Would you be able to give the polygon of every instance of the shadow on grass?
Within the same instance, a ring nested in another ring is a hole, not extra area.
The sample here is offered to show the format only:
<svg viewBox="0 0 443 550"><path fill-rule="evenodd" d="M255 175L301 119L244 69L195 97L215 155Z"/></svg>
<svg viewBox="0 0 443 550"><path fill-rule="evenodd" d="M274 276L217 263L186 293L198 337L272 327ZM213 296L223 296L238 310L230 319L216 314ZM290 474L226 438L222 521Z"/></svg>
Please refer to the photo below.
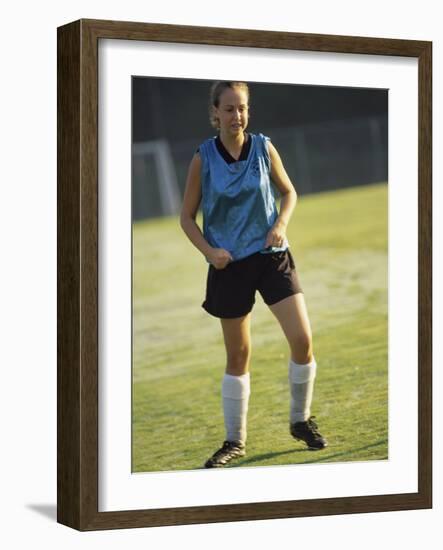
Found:
<svg viewBox="0 0 443 550"><path fill-rule="evenodd" d="M269 453L258 455L239 461L234 465L245 465L251 463L259 462L278 457L285 455L289 455L294 453L298 453L309 452L305 447L301 449L292 449L284 451L279 452Z"/></svg>
<svg viewBox="0 0 443 550"><path fill-rule="evenodd" d="M299 464L304 464L324 462L341 457L348 457L356 453L380 446L387 443L388 439L383 439L379 441L365 446L352 449L337 453L330 454L330 448L322 451L320 457L310 460L305 460L301 462L296 462ZM251 464L286 455L290 455L294 453L306 453L318 455L319 451L312 450L305 448L299 449L292 449L280 452L262 454L254 456L236 463L236 466L241 466Z"/></svg>

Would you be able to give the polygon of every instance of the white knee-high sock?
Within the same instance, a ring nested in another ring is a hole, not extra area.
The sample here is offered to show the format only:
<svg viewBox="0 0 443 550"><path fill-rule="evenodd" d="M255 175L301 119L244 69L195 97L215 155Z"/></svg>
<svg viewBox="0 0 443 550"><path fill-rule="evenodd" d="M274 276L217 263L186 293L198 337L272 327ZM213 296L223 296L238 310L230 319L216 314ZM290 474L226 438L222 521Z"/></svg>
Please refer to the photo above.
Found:
<svg viewBox="0 0 443 550"><path fill-rule="evenodd" d="M307 364L298 364L290 360L289 365L289 381L291 394L290 415L290 423L306 421L310 416L310 409L312 401L313 392L317 366L314 357L311 362Z"/></svg>
<svg viewBox="0 0 443 550"><path fill-rule="evenodd" d="M225 374L222 383L222 391L223 405L226 433L226 440L231 441L240 441L245 445L247 436L247 415L250 390L250 378L249 373L239 376Z"/></svg>

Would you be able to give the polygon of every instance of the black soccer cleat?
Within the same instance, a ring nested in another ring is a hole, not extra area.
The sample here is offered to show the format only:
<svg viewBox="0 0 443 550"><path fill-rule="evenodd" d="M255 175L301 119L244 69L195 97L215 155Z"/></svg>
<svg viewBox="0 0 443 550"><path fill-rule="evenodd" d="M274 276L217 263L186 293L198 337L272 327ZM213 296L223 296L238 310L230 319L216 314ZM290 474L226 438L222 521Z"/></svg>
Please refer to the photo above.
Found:
<svg viewBox="0 0 443 550"><path fill-rule="evenodd" d="M290 433L295 439L304 441L310 450L320 450L328 446L326 439L319 433L317 424L313 421L315 417L310 417L307 421L303 422L297 422L290 425Z"/></svg>
<svg viewBox="0 0 443 550"><path fill-rule="evenodd" d="M224 441L223 445L220 449L216 451L210 459L208 459L204 465L205 468L217 468L225 466L228 462L232 460L240 457L245 456L245 445L239 441Z"/></svg>

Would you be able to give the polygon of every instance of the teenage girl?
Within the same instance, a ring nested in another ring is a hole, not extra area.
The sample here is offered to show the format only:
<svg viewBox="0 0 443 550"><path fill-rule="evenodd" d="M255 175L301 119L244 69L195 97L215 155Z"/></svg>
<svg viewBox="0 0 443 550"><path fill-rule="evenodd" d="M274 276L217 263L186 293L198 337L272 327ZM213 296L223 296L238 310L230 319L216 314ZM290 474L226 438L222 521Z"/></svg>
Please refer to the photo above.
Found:
<svg viewBox="0 0 443 550"><path fill-rule="evenodd" d="M311 329L304 298L286 236L286 230L297 199L296 192L284 168L280 156L268 137L245 132L249 118L249 90L246 82L221 82L213 83L210 96L210 119L218 134L202 143L193 157L189 167L181 214L181 226L189 239L203 255L209 264L205 299L202 306L208 313L220 319L227 356L226 368L222 383L222 395L226 436L223 445L205 463L205 468L222 467L231 460L245 455L248 403L250 392L249 364L251 353L250 324L251 314L257 289L278 321L287 339L290 349L289 373L290 399L290 432L295 439L303 440L310 449L321 450L328 445L310 414L316 368L312 345ZM271 179L281 194L281 205L278 213L271 183ZM203 214L203 233L196 222L196 214L201 203Z"/></svg>

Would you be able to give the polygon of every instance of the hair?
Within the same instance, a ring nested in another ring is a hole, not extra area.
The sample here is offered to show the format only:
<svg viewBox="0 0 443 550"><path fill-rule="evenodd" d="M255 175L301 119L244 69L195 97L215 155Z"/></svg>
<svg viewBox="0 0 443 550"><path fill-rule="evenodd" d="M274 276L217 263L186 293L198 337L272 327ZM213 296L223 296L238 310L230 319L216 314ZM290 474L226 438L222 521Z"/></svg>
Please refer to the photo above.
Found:
<svg viewBox="0 0 443 550"><path fill-rule="evenodd" d="M250 96L248 84L244 82L230 81L217 81L212 84L210 91L209 112L209 117L211 125L215 128L219 129L219 122L214 112L214 107L219 108L220 98L221 94L227 89L231 89L238 88L246 92L247 97L248 101Z"/></svg>

